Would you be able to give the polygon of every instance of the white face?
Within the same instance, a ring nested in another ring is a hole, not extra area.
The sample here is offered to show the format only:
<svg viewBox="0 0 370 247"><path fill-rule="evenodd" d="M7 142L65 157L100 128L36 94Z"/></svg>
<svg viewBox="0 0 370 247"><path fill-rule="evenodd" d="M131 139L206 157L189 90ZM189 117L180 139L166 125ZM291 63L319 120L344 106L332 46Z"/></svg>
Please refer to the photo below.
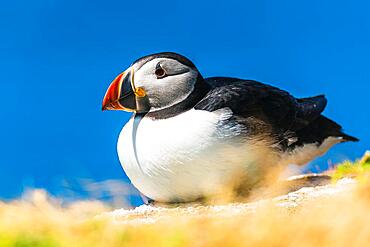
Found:
<svg viewBox="0 0 370 247"><path fill-rule="evenodd" d="M151 112L167 108L176 104L184 100L190 95L194 88L194 86L198 76L198 71L194 68L189 67L174 59L168 58L157 58L147 62L139 68L139 64L133 64L132 66L134 73L134 83L136 88L139 87L143 88L149 100L151 107Z"/></svg>

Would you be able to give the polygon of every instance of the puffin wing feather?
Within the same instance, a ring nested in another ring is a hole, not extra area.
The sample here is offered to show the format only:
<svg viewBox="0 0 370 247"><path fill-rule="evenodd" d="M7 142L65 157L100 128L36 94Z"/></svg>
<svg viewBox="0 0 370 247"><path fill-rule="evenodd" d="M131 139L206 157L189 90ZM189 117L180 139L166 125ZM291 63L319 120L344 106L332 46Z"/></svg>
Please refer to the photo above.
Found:
<svg viewBox="0 0 370 247"><path fill-rule="evenodd" d="M325 107L326 103L325 97L321 96L304 99L297 99L285 91L269 85L252 80L243 80L234 78L215 77L205 79L211 86L211 91L194 107L197 109L212 111L227 107L231 109L236 116L244 118L251 117L255 117L263 120L283 130L294 130L305 127L313 120L319 116Z"/></svg>
<svg viewBox="0 0 370 247"><path fill-rule="evenodd" d="M292 148L308 143L322 143L328 136L341 137L343 141L358 141L358 139L343 133L342 127L333 121L321 115L327 104L327 100L324 95L306 98L297 99L285 91L269 85L252 80L243 80L235 78L219 77L215 77L205 79L212 89L207 94L194 108L209 111L214 111L223 108L229 108L237 118L245 119L251 117L256 118L270 124L275 131L280 143L285 149L289 147ZM288 140L293 136L297 137L296 141L292 143Z"/></svg>

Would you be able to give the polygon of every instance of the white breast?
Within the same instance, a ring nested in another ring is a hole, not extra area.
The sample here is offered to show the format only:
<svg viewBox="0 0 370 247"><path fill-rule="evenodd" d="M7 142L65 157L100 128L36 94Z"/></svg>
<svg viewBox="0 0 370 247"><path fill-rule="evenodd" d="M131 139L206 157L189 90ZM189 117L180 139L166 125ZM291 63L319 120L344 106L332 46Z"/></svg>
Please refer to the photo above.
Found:
<svg viewBox="0 0 370 247"><path fill-rule="evenodd" d="M227 119L232 115L230 110L224 109L213 112L202 111L193 109L171 118L160 120L154 120L147 117L142 118L132 117L122 130L118 142L118 153L121 164L134 186L147 196L157 201L190 200L216 193L223 186L232 179L232 175L242 169L247 170L251 168L255 160L253 147L247 144L238 144L231 141L230 135L237 134L239 126L220 127L220 121Z"/></svg>

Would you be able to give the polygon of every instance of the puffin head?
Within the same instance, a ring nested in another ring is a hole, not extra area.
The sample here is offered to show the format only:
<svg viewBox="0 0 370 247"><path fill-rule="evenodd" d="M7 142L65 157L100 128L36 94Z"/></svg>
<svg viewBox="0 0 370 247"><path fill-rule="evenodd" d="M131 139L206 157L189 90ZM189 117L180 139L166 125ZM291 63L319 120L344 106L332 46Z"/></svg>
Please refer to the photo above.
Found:
<svg viewBox="0 0 370 247"><path fill-rule="evenodd" d="M140 113L159 111L180 103L188 97L194 90L196 82L201 78L201 76L194 64L190 60L183 56L172 52L166 52L149 55L141 58L137 60L127 69L116 77L110 85L104 97L102 107L103 110L122 110Z"/></svg>

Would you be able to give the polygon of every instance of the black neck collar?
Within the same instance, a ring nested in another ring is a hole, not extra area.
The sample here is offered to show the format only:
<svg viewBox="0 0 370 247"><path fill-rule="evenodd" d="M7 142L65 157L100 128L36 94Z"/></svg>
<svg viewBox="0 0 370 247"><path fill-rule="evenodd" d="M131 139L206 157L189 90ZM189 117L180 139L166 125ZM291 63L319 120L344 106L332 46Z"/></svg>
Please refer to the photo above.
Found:
<svg viewBox="0 0 370 247"><path fill-rule="evenodd" d="M160 110L154 112L150 112L145 115L146 116L153 119L164 119L168 118L173 117L186 111L191 109L192 108L209 92L210 88L209 84L205 81L201 75L199 74L192 93L185 99L182 101L170 107Z"/></svg>

